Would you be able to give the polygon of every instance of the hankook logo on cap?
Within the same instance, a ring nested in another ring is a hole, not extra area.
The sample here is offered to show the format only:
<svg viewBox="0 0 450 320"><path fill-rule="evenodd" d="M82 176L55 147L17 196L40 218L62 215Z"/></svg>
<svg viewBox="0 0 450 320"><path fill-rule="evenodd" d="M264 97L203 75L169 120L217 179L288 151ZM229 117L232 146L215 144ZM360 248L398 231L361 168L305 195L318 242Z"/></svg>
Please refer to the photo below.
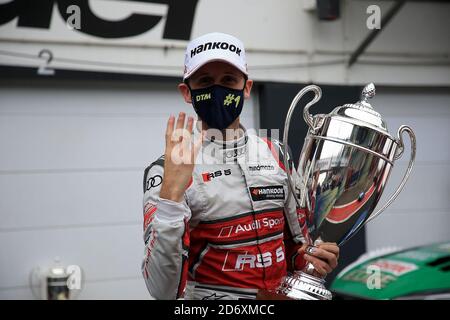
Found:
<svg viewBox="0 0 450 320"><path fill-rule="evenodd" d="M233 44L230 44L226 42L207 42L207 43L200 45L195 48L191 50L191 58L200 53L204 51L211 50L217 50L219 49L224 50L228 50L235 53L239 56L240 56L242 49Z"/></svg>

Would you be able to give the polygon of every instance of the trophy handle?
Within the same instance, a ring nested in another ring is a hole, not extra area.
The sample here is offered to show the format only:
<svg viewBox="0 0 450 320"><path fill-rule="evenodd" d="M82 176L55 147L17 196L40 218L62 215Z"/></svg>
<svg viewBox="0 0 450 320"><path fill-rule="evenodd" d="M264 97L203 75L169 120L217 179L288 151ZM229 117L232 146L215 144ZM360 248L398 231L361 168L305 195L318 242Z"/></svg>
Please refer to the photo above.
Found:
<svg viewBox="0 0 450 320"><path fill-rule="evenodd" d="M309 108L313 105L319 100L320 100L322 93L321 88L315 85L309 85L299 92L295 98L294 99L291 105L291 109L295 102L295 106L305 93L309 91L313 91L315 95L315 96L304 108L303 113L303 117L305 121L312 130L315 131L320 128L320 124L319 126L315 126L314 123L313 118L309 112ZM303 93L301 91L305 90ZM289 121L290 123L290 119L289 117ZM293 110L295 107L292 110L293 113Z"/></svg>
<svg viewBox="0 0 450 320"><path fill-rule="evenodd" d="M309 112L309 108L319 100L320 100L322 93L321 88L315 85L308 85L301 90L297 94L292 101L288 111L285 123L283 135L283 152L285 156L283 160L287 175L289 188L292 194L295 195L295 188L294 184L292 180L291 176L288 171L290 166L289 167L288 150L288 141L289 129L292 116L297 105L300 99L309 91L313 91L315 95L313 99L306 105L304 109L303 114L304 119L310 128L315 131L319 128L314 127L313 118ZM298 207L301 207L300 200L295 196L294 197Z"/></svg>
<svg viewBox="0 0 450 320"><path fill-rule="evenodd" d="M403 132L408 132L411 142L411 155L408 167L402 180L399 186L393 195L389 199L383 207L371 215L366 221L364 225L376 218L379 215L394 201L402 190L405 184L409 177L414 164L416 153L416 140L415 135L412 129L409 126L403 125L398 129L398 142L399 146L394 156L395 160L399 159L402 155L404 151L404 145L402 136Z"/></svg>

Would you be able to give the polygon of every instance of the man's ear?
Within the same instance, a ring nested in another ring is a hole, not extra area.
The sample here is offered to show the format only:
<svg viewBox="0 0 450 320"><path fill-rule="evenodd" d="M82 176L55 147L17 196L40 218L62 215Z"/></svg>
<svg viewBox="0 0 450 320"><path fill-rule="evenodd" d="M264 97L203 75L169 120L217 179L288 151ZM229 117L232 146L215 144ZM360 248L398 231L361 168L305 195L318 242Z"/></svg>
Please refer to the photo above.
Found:
<svg viewBox="0 0 450 320"><path fill-rule="evenodd" d="M187 103L191 104L192 102L191 98L191 94L188 86L184 83L180 83L178 86L178 89L183 97L186 103Z"/></svg>
<svg viewBox="0 0 450 320"><path fill-rule="evenodd" d="M247 99L250 97L250 93L253 85L253 80L249 79L247 79L246 82L244 89L244 98Z"/></svg>

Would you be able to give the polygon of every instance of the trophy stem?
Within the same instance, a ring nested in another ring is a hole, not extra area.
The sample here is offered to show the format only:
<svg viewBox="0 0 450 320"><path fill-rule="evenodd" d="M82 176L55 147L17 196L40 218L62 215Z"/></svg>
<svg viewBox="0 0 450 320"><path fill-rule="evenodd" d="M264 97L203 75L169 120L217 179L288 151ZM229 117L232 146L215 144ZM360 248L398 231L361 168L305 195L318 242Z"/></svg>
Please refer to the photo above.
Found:
<svg viewBox="0 0 450 320"><path fill-rule="evenodd" d="M295 271L291 276L287 276L286 278L280 287L278 293L282 294L290 298L298 300L331 300L332 296L331 292L324 287L325 279L319 278L311 275L305 272L299 271Z"/></svg>

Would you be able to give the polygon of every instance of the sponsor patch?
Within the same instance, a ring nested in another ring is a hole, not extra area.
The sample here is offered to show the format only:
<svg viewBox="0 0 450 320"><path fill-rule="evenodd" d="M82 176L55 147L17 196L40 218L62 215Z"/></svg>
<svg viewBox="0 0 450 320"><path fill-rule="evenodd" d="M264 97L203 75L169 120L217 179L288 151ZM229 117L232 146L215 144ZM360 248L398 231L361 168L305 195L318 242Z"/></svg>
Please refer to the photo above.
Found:
<svg viewBox="0 0 450 320"><path fill-rule="evenodd" d="M250 175L270 175L277 174L278 172L278 166L273 163L266 163L268 164L264 164L250 165L248 167L248 171Z"/></svg>
<svg viewBox="0 0 450 320"><path fill-rule="evenodd" d="M148 191L152 188L157 187L161 185L163 180L161 175L155 175L147 179L146 184L146 191Z"/></svg>
<svg viewBox="0 0 450 320"><path fill-rule="evenodd" d="M254 201L270 200L285 199L285 195L283 186L265 186L263 187L251 187L249 188L252 199Z"/></svg>
<svg viewBox="0 0 450 320"><path fill-rule="evenodd" d="M418 268L417 265L410 263L400 261L384 259L380 259L370 263L370 265L373 265L379 267L383 273L384 272L389 273L398 277L415 270Z"/></svg>
<svg viewBox="0 0 450 320"><path fill-rule="evenodd" d="M214 179L222 176L226 176L231 175L231 169L226 169L224 170L220 170L213 172L208 172L202 173L202 177L204 182L208 182Z"/></svg>
<svg viewBox="0 0 450 320"><path fill-rule="evenodd" d="M212 294L208 296L203 297L202 300L219 300L223 299L227 297L226 295L218 295L215 293Z"/></svg>
<svg viewBox="0 0 450 320"><path fill-rule="evenodd" d="M251 254L246 251L242 253L236 252L228 251L225 257L224 262L222 267L222 271L227 272L244 271L244 269L248 268L252 269L257 268L266 268L284 261L286 256L282 247L278 247L274 252L263 252L255 254Z"/></svg>
<svg viewBox="0 0 450 320"><path fill-rule="evenodd" d="M213 50L222 50L226 51L228 50L240 56L242 49L233 44L230 44L226 42L208 42L204 44L202 44L191 50L191 57L192 59L195 55L200 53L204 51Z"/></svg>
<svg viewBox="0 0 450 320"><path fill-rule="evenodd" d="M249 232L254 230L265 229L263 228L272 229L284 224L284 217L274 218L265 217L261 219L257 219L250 223L240 224L235 225L231 226L226 226L221 228L218 235L218 238L228 238L234 235L234 234L238 234L242 232Z"/></svg>

